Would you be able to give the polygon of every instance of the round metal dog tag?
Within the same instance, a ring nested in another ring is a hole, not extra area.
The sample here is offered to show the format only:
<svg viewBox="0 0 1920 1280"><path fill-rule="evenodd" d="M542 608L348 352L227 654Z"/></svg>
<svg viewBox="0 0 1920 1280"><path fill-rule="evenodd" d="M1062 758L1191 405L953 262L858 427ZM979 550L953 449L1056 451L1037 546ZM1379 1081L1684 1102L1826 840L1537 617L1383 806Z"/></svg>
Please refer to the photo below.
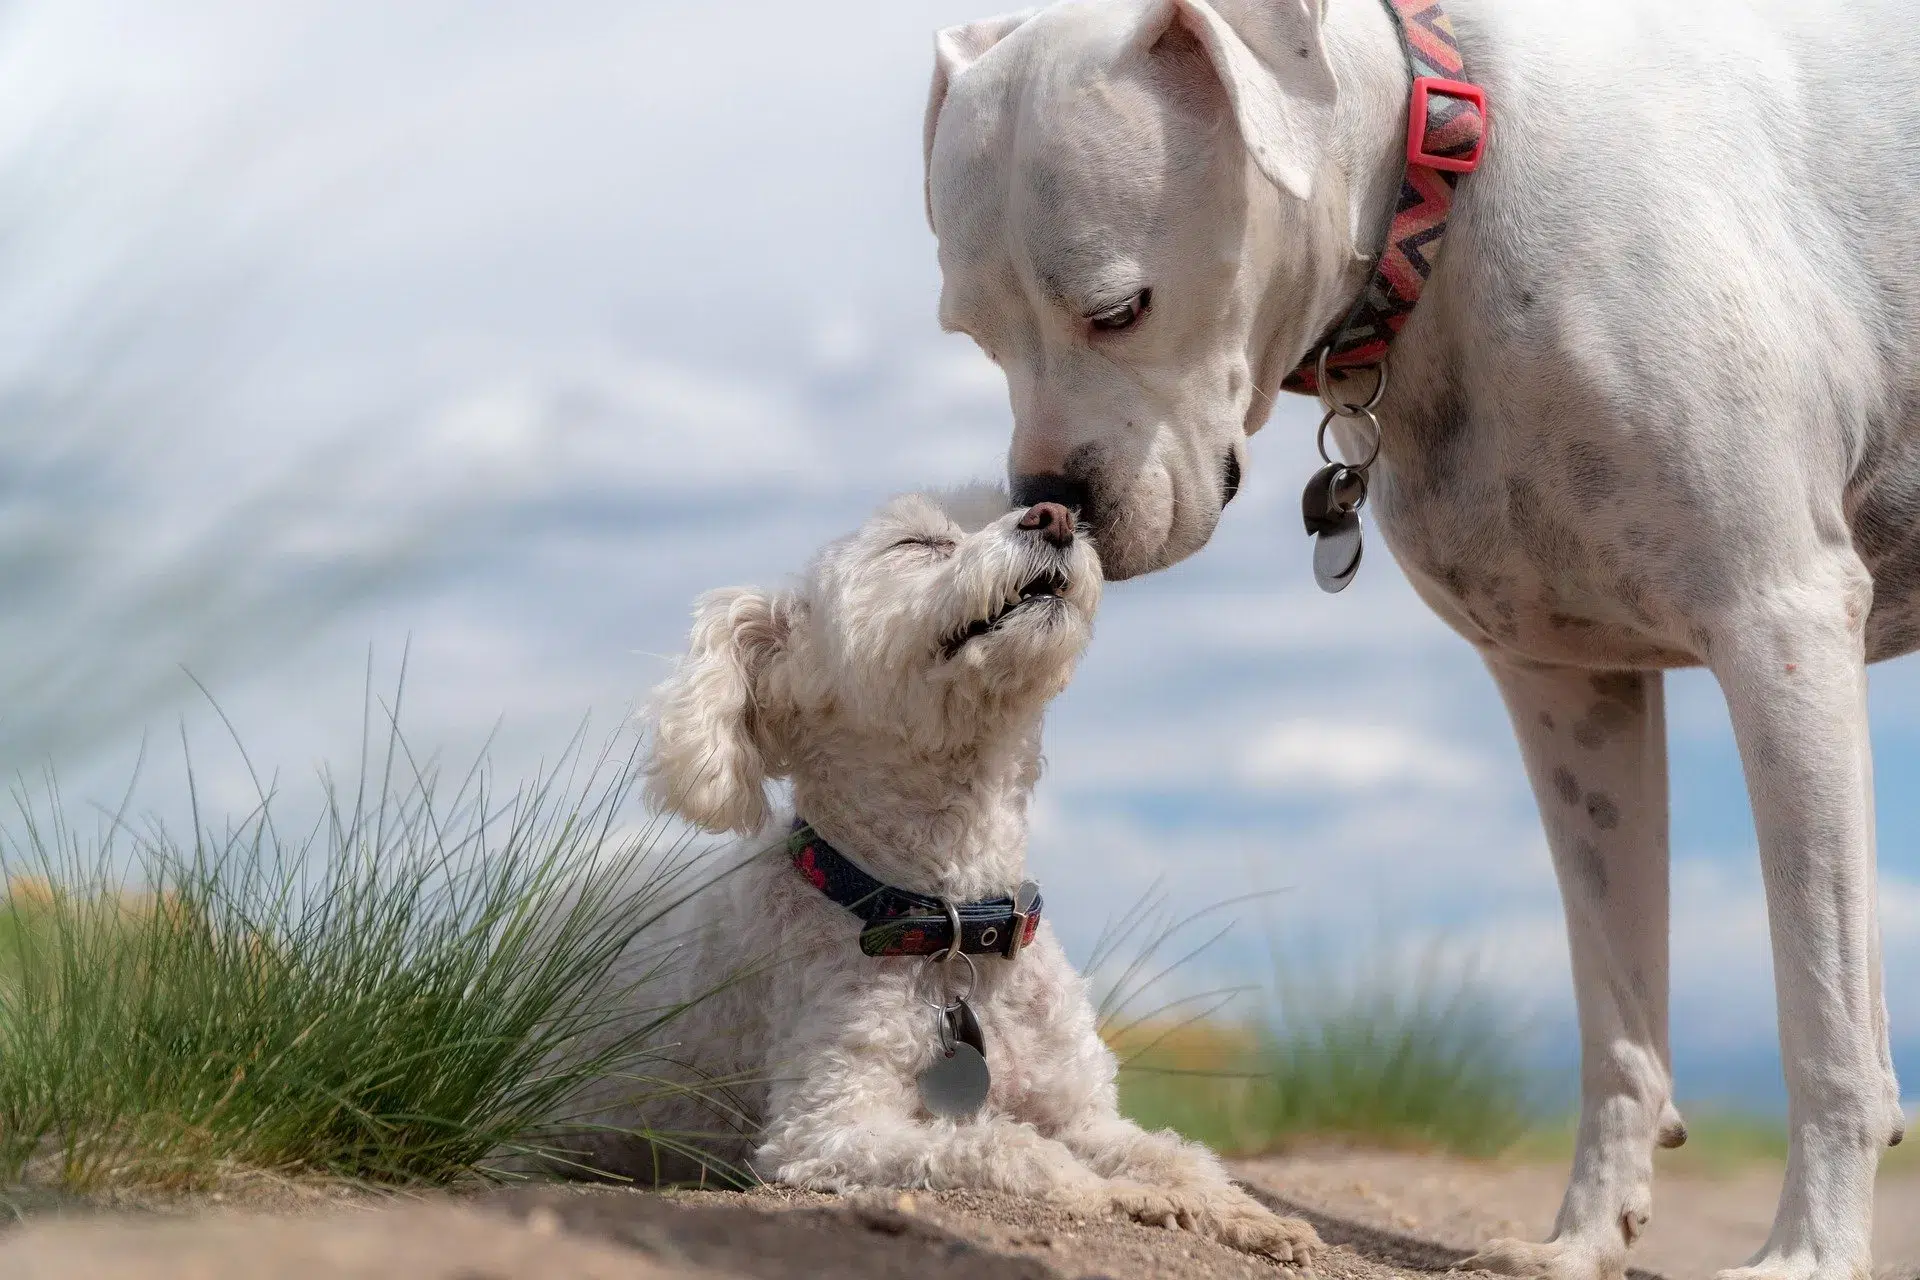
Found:
<svg viewBox="0 0 1920 1280"><path fill-rule="evenodd" d="M1313 565L1316 582L1325 592L1336 593L1348 586L1357 572L1363 551L1361 521L1358 512L1349 512L1332 527L1315 535Z"/></svg>
<svg viewBox="0 0 1920 1280"><path fill-rule="evenodd" d="M933 1061L918 1077L918 1085L923 1104L929 1112L940 1117L957 1120L966 1118L978 1111L988 1096L991 1080L986 1060L977 1049L963 1041L957 1041L941 1053L937 1053Z"/></svg>

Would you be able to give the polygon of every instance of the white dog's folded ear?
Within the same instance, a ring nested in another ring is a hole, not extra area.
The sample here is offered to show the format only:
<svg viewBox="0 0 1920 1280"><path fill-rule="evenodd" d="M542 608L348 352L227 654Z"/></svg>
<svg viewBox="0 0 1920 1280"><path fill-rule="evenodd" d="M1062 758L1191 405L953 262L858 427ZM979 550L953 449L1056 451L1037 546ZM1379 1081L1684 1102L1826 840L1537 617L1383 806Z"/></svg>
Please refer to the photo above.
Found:
<svg viewBox="0 0 1920 1280"><path fill-rule="evenodd" d="M928 223L932 226L931 161L938 118L953 79L1030 17L1036 11L1031 9L943 29L935 35L935 64L923 124L924 185Z"/></svg>
<svg viewBox="0 0 1920 1280"><path fill-rule="evenodd" d="M1234 27L1205 0L1169 0L1150 9L1142 33L1148 44L1156 43L1176 26L1199 43L1226 90L1243 143L1259 168L1275 184L1303 201L1311 197L1314 177L1329 146L1337 87L1321 38L1322 8L1318 0L1268 0Z"/></svg>
<svg viewBox="0 0 1920 1280"><path fill-rule="evenodd" d="M790 709L786 681L777 678L791 632L792 600L744 588L710 592L699 600L688 651L671 677L655 690L650 705L653 733L646 769L646 799L656 809L670 811L707 830L752 834L768 816L767 782L786 768L786 724Z"/></svg>

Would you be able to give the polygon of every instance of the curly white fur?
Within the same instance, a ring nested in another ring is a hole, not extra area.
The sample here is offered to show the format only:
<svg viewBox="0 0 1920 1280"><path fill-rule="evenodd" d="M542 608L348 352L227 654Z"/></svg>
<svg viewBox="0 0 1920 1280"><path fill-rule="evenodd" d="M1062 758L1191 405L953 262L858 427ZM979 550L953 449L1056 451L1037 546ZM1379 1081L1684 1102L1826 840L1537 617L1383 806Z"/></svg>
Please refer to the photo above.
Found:
<svg viewBox="0 0 1920 1280"><path fill-rule="evenodd" d="M1147 1133L1117 1114L1114 1058L1100 1038L1085 987L1047 925L1015 960L981 956L973 1003L984 1029L993 1090L979 1115L961 1123L933 1118L920 1107L915 1080L937 1049L931 966L921 958L869 958L858 950L859 921L804 880L783 855L789 812L770 812L769 781L789 776L799 811L836 847L891 884L960 901L1009 893L1024 877L1027 802L1039 773L1043 707L1066 683L1088 638L1102 583L1095 551L1083 536L1061 547L1020 525L997 489L901 497L821 555L797 590L713 592L700 602L690 651L654 699L650 791L655 802L710 830L746 832L716 882L693 897L671 966L679 997L698 1001L672 1024L680 1055L705 1086L676 1098L610 1106L604 1117L617 1125L706 1134L705 1149L778 1182L835 1191L880 1187L971 1188L1050 1198L1086 1212L1185 1226L1237 1247L1304 1264L1318 1240L1307 1224L1277 1217L1233 1185L1212 1153L1171 1133ZM679 1172L654 1149L610 1149L594 1153L601 1167L637 1175ZM1021 602L984 633L954 641L1022 597L1022 587L1049 569L1066 579L1059 595Z"/></svg>

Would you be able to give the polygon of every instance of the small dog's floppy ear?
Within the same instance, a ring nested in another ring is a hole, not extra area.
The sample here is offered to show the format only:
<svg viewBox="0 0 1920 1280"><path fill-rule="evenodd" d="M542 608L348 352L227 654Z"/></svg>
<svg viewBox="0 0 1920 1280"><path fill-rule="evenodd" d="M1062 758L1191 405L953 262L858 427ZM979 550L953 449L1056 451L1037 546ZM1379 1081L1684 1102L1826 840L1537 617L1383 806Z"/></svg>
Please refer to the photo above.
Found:
<svg viewBox="0 0 1920 1280"><path fill-rule="evenodd" d="M1314 176L1329 145L1337 87L1322 41L1323 6L1319 0L1269 0L1237 29L1204 0L1167 0L1151 8L1141 32L1150 46L1176 30L1198 42L1227 93L1244 146L1269 180L1303 201L1311 198Z"/></svg>
<svg viewBox="0 0 1920 1280"><path fill-rule="evenodd" d="M776 677L790 637L793 600L737 587L707 593L698 601L688 651L672 675L655 690L649 708L653 734L646 770L646 799L653 808L672 812L709 831L751 834L764 824L768 815L767 782L786 768L787 682Z"/></svg>
<svg viewBox="0 0 1920 1280"><path fill-rule="evenodd" d="M927 220L932 227L931 161L938 118L953 79L1030 17L1036 10L1031 9L943 29L935 36L935 63L923 124L924 180Z"/></svg>

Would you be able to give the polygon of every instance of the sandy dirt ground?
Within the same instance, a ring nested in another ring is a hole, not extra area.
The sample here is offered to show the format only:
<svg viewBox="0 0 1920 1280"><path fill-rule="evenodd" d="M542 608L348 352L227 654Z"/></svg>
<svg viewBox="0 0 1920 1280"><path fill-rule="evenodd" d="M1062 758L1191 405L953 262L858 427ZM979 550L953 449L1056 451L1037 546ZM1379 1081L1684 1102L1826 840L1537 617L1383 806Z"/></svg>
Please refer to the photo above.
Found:
<svg viewBox="0 0 1920 1280"><path fill-rule="evenodd" d="M1551 1226L1565 1182L1564 1166L1472 1161L1422 1155L1360 1151L1320 1150L1241 1164L1238 1172L1252 1185L1338 1220L1399 1233L1466 1250L1500 1237L1544 1239ZM1635 1266L1673 1280L1698 1280L1747 1259L1765 1240L1781 1185L1781 1167L1759 1162L1728 1174L1657 1171L1652 1224L1633 1252ZM1876 1198L1874 1247L1877 1276L1893 1280L1920 1278L1920 1173L1903 1169L1882 1174Z"/></svg>
<svg viewBox="0 0 1920 1280"><path fill-rule="evenodd" d="M454 1197L282 1196L269 1204L196 1201L113 1212L45 1201L26 1207L15 1225L0 1228L0 1275L10 1280L253 1280L256 1276L298 1280L796 1280L807 1278L942 1280L1282 1280L1298 1274L1174 1230L1069 1216L1055 1208L1002 1196L956 1193L832 1197L778 1190L653 1194L610 1188L542 1186ZM1409 1280L1448 1271L1472 1246L1498 1235L1541 1235L1552 1218L1564 1172L1557 1166L1329 1149L1242 1163L1237 1170L1255 1192L1309 1215L1331 1245L1313 1269L1318 1280ZM1670 1174L1659 1184L1655 1223L1636 1254L1640 1269L1668 1280L1696 1280L1745 1257L1763 1238L1778 1186L1778 1167L1756 1166L1730 1175ZM1879 1275L1890 1280L1920 1279L1920 1175L1882 1178L1876 1245Z"/></svg>

